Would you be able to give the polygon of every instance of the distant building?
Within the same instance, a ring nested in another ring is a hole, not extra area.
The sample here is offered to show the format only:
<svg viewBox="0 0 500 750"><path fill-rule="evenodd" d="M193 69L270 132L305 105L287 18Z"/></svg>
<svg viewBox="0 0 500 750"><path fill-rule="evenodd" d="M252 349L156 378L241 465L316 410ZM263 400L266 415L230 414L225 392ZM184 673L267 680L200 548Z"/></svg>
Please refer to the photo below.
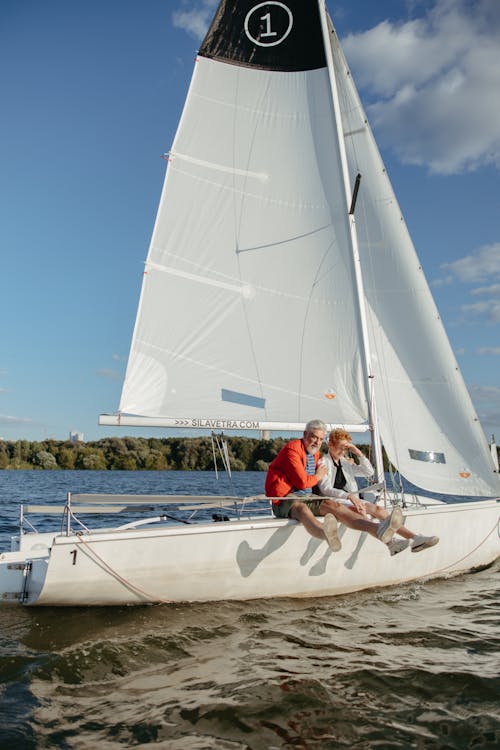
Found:
<svg viewBox="0 0 500 750"><path fill-rule="evenodd" d="M76 432L72 431L69 434L69 438L70 442L74 443L83 442L84 440L84 434L80 432Z"/></svg>

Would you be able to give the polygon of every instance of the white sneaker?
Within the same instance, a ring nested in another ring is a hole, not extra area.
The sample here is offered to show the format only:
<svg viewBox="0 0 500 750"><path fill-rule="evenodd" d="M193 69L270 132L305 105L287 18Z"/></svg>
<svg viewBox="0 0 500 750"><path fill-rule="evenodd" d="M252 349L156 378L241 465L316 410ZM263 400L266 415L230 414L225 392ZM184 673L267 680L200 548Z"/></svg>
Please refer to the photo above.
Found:
<svg viewBox="0 0 500 750"><path fill-rule="evenodd" d="M389 516L378 524L377 537L382 543L386 544L390 541L394 534L403 524L403 517L401 509L399 507L395 507Z"/></svg>
<svg viewBox="0 0 500 750"><path fill-rule="evenodd" d="M417 535L413 540L411 546L411 552L418 552L435 545L439 542L439 537L435 536L431 536Z"/></svg>
<svg viewBox="0 0 500 750"><path fill-rule="evenodd" d="M323 528L327 543L332 551L336 552L340 551L342 545L338 535L338 528L337 519L331 514L327 514L324 519L323 524Z"/></svg>
<svg viewBox="0 0 500 750"><path fill-rule="evenodd" d="M403 551L409 546L410 542L408 539L396 539L392 538L387 544L391 557Z"/></svg>

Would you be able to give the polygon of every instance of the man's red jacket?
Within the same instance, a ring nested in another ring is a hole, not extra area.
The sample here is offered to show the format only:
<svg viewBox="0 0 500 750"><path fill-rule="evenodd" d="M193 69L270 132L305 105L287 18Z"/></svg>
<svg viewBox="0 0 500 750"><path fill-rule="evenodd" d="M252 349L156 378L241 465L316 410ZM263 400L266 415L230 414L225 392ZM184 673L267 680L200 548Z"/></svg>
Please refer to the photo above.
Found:
<svg viewBox="0 0 500 750"><path fill-rule="evenodd" d="M307 454L302 439L296 439L288 442L271 463L266 476L265 489L267 497L283 497L296 490L302 490L316 486L318 479L316 475L307 475L306 470L306 460ZM316 468L320 457L319 450L314 456ZM280 501L272 501L277 503Z"/></svg>

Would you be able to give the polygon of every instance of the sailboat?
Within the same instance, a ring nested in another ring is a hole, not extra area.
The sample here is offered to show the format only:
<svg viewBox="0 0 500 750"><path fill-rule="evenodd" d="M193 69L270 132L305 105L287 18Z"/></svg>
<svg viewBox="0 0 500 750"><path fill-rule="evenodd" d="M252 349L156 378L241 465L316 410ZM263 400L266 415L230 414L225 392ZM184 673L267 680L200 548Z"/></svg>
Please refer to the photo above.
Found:
<svg viewBox="0 0 500 750"><path fill-rule="evenodd" d="M293 520L274 518L266 498L71 495L64 507L64 525L55 532L22 531L0 557L0 590L3 600L33 605L110 605L283 597L328 596L421 579L453 575L493 563L499 555L500 479L407 229L330 18L323 0L221 0L199 53L173 145L144 272L138 311L118 413L99 417L102 425L193 428L198 430L302 432L307 421L316 417L354 433L370 431L376 475L385 503L402 505L407 525L421 533L439 535L440 543L422 554L389 555L386 547L367 535L341 528L342 550L336 553ZM92 512L115 513L156 507L156 517L92 530L80 520ZM385 486L381 446L400 475L425 492L413 494ZM172 506L187 512L217 508L224 512L196 523L173 523L167 511ZM22 518L53 507L24 506Z"/></svg>

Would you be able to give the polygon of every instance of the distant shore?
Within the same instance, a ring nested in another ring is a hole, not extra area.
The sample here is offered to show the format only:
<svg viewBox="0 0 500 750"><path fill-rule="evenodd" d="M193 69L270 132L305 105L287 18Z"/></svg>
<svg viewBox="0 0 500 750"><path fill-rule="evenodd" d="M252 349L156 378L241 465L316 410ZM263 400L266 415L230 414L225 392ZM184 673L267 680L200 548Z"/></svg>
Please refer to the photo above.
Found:
<svg viewBox="0 0 500 750"><path fill-rule="evenodd" d="M214 447L209 437L164 438L112 437L90 442L59 441L50 439L39 442L23 440L13 441L0 440L0 469L7 470L160 470L214 470ZM281 437L267 440L233 436L227 438L230 463L232 471L267 471L269 465L287 440ZM222 468L222 461L216 450L218 468ZM368 446L360 445L361 450L368 455Z"/></svg>

